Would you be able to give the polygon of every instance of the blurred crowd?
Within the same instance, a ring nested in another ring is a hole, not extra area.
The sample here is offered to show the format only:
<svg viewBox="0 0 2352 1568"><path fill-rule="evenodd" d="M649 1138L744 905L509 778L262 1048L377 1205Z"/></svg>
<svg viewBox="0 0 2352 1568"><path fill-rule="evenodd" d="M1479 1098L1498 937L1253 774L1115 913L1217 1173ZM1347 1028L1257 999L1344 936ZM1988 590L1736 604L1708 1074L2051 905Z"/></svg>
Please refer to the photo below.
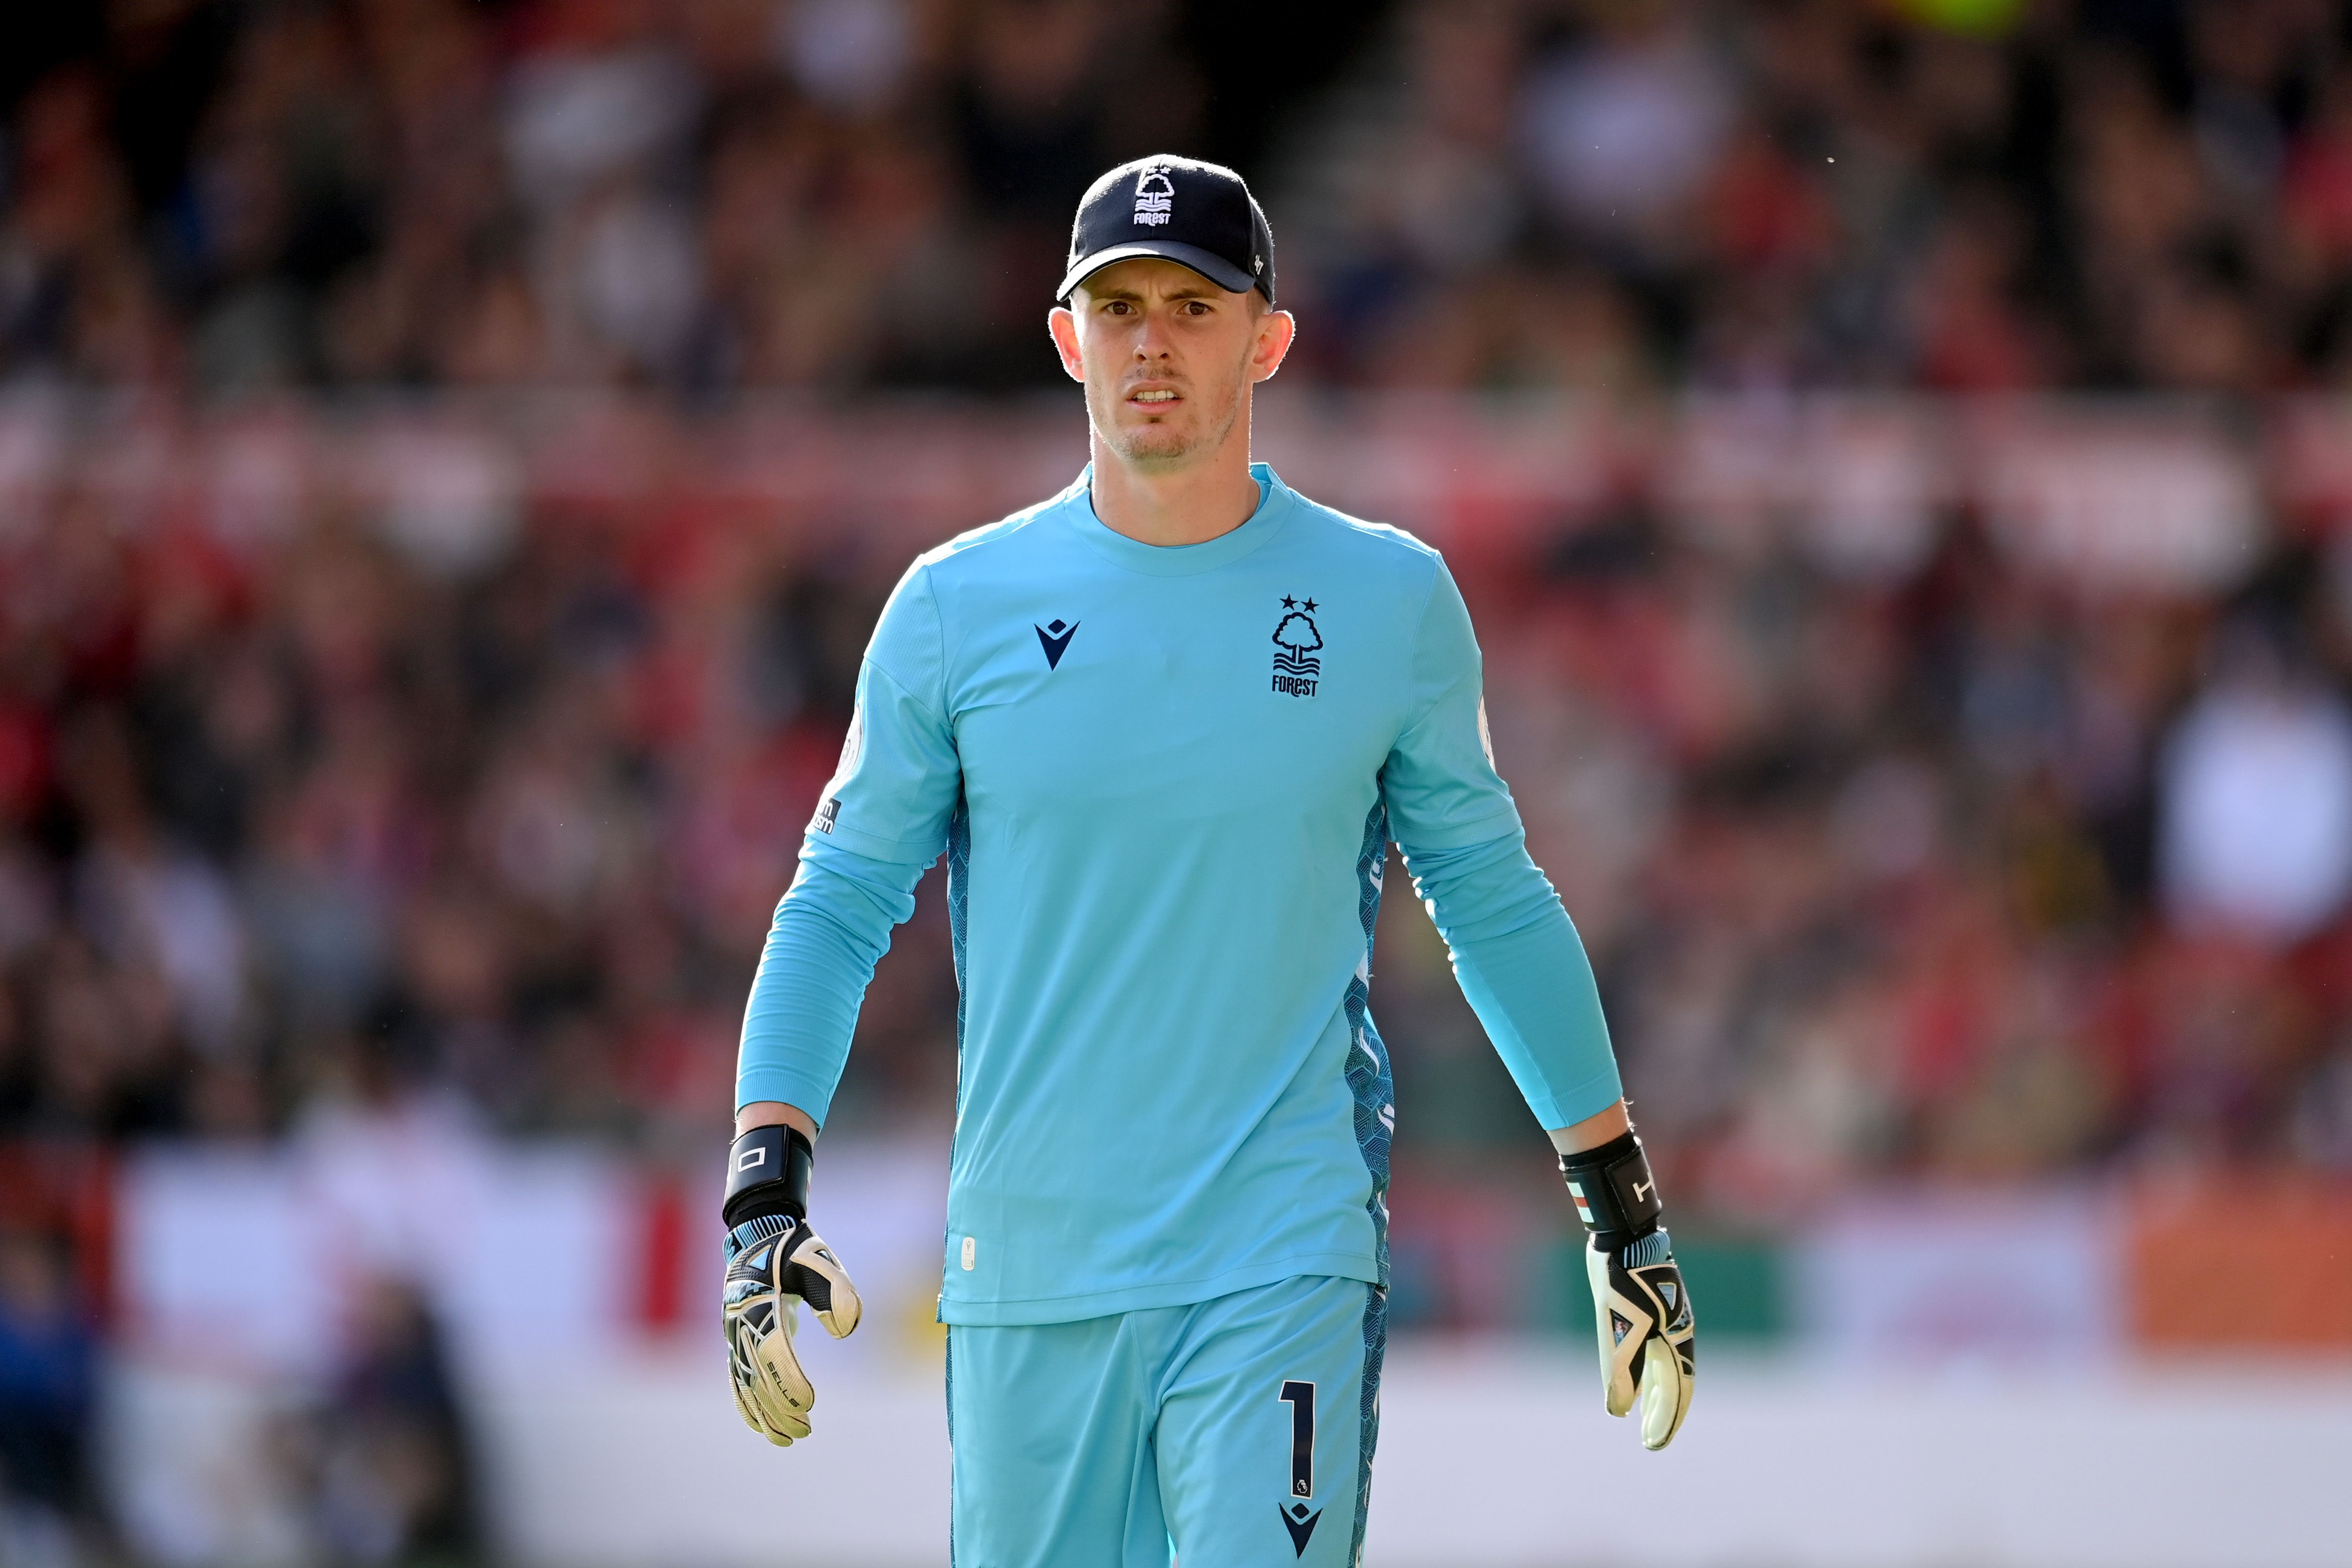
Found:
<svg viewBox="0 0 2352 1568"><path fill-rule="evenodd" d="M0 374L237 393L272 387L618 383L713 397L747 386L1024 385L1057 374L1037 321L1076 196L1097 169L1157 148L1245 161L1273 215L1286 289L1311 322L1288 374L1347 384L1574 386L1633 395L1661 384L2255 389L2333 383L2346 363L2352 223L2352 82L2346 8L2325 0L1463 0L1358 7L1034 0L123 0L17 19L1 83L14 93L0 246Z"/></svg>
<svg viewBox="0 0 2352 1568"><path fill-rule="evenodd" d="M1571 538L1493 658L1497 739L1538 843L1600 960L1640 1118L1716 1211L1786 1221L1829 1194L1906 1171L1995 1181L2092 1168L2352 1163L2352 929L2342 922L2352 878L2352 587L2322 552L2289 547L2237 593L2214 602L2084 604L2003 563L1964 521L1916 578L1864 593L1769 556L1745 562L1662 540L1639 518L1622 531Z"/></svg>
<svg viewBox="0 0 2352 1568"><path fill-rule="evenodd" d="M1008 509L1078 460L1076 404L949 426L909 405L877 405L814 430L772 427L810 492L727 502L715 453L691 423L589 420L539 463L543 477L591 443L650 448L645 489L602 500L526 484L505 527L464 551L302 464L270 484L207 457L247 439L216 426L182 434L179 479L110 479L163 463L136 427L98 419L8 510L0 584L0 1131L39 1134L268 1139L314 1103L381 1104L430 1088L509 1131L598 1133L690 1155L725 1125L739 1015L767 921L838 747L863 640L915 541L949 531L902 514L908 492L871 478L824 493L816 447L913 439L938 471L934 509ZM1580 512L1443 533L1488 648L1494 738L1535 840L1595 954L1645 1126L1703 1167L1709 1202L1764 1215L1879 1172L2039 1173L2139 1157L2352 1162L2352 549L2303 524L2267 525L2211 585L2106 583L2056 572L1970 493L1930 506L1906 555L1840 555L1801 530L1732 531L1681 489L1690 434ZM1517 1138L1521 1111L1460 1002L1419 908L1391 900L1375 992L1423 1146L1478 1149ZM953 1079L951 965L934 886L870 992L839 1121L871 1127L944 1111ZM1441 470L1490 424L1412 438L1423 405L1365 406L1339 425L1402 416L1382 445ZM1284 436L1303 467L1347 465L1308 425ZM60 439L57 428L0 419L0 448ZM1044 430L1058 444L987 477Z"/></svg>
<svg viewBox="0 0 2352 1568"><path fill-rule="evenodd" d="M2338 383L2345 368L2352 179L2352 13L2328 0L1800 0L1721 5L1435 2L1404 8L1388 55L1303 142L1285 208L1322 321L1326 374L1379 384L1571 386L1623 394L1663 383L1723 387L1853 386L2255 389Z"/></svg>
<svg viewBox="0 0 2352 1568"><path fill-rule="evenodd" d="M1667 4L1524 0L1349 8L1235 64L1247 8L1052 0L123 1L9 27L0 180L0 379L8 394L145 409L340 408L354 388L483 399L587 386L698 419L757 389L1007 391L1057 376L1039 324L1075 196L1099 166L1157 147L1235 157L1265 198L1303 337L1282 386L1578 392L1633 410L1832 388L1963 395L2047 389L2267 395L2337 388L2352 357L2352 9L2315 0ZM1879 1179L2003 1179L2232 1162L2352 1171L2352 552L2263 496L2260 556L2196 589L2095 591L2036 568L1969 503L1939 501L1929 544L1889 570L1843 571L1775 536L1710 532L1660 483L1454 560L1486 642L1496 751L1597 963L1634 1101L1681 1208L1768 1226ZM0 426L0 1143L61 1150L155 1135L260 1143L320 1111L436 1098L497 1129L606 1137L698 1170L728 1121L736 1026L768 917L840 740L858 654L907 542L856 509L719 518L662 495L603 509L521 495L509 528L436 553L433 486L403 524L300 491L254 529L112 489L137 454L89 446L39 488L16 487L22 425ZM1522 1111L1410 898L1389 900L1373 993L1401 1084L1399 1222L1498 1163L1542 1182ZM69 1200L0 1181L0 1480L61 1515L81 1508L90 1376L89 1233ZM936 879L871 990L835 1124L866 1131L947 1114L954 1083L952 974ZM423 1309L388 1298L350 1374L428 1455L462 1450ZM337 1504L327 1455L320 1526L352 1561L469 1550L468 1500L425 1458L408 1503ZM884 395L849 407L879 453L932 415ZM19 1554L60 1550L0 1513Z"/></svg>
<svg viewBox="0 0 2352 1568"><path fill-rule="evenodd" d="M122 0L16 23L18 82L0 266L0 364L7 373L237 393L289 385L646 384L701 395L745 386L994 385L1038 380L1050 368L1034 279L1058 265L1075 196L1103 165L1171 142L1199 143L1213 90L1228 137L1264 117L1254 89L1268 65L1189 40L1222 16L1276 47L1313 39L1328 52L1363 30L1356 8L1302 4L1270 20L1244 6L922 0ZM1294 92L1337 58L1286 69L1283 89Z"/></svg>
<svg viewBox="0 0 2352 1568"><path fill-rule="evenodd" d="M91 478L14 508L0 616L0 1126L27 1131L262 1136L315 1096L443 1084L507 1127L702 1131L720 1104L747 964L836 738L859 646L897 561L745 529L692 535L640 516L524 523L491 559L425 561L332 507L254 548L196 527L127 527ZM2326 942L2340 897L2344 573L2316 546L2283 551L2238 595L2086 602L1962 526L1894 578L1851 582L1783 553L1707 547L1659 496L1638 497L1538 559L1465 567L1496 654L1496 727L1545 850L1603 963L1647 1118L1726 1159L2058 1167L2160 1137L2251 1150L2293 1125L2314 1157L2352 1153ZM206 406L266 389L617 384L643 396L761 386L1007 385L1054 372L1036 321L1073 194L1104 161L1147 145L1195 145L1219 113L1213 8L1018 0L129 2L23 29L0 217L0 373L19 388L183 394ZM1308 322L1291 380L1400 384L1768 395L1795 387L2294 389L2327 383L2352 293L2352 10L2301 0L2226 5L1496 3L1378 11L1259 127L1286 293ZM928 911L874 1000L848 1106L920 1102L949 1080L946 969ZM2274 810L2277 777L2312 797Z"/></svg>

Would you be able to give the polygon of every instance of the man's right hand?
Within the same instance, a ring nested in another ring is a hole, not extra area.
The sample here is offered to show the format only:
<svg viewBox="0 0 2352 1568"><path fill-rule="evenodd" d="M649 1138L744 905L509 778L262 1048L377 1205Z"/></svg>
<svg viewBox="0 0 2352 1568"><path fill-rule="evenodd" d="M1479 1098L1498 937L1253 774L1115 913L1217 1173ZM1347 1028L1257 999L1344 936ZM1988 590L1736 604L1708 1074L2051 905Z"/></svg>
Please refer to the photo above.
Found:
<svg viewBox="0 0 2352 1568"><path fill-rule="evenodd" d="M734 1227L728 1236L722 1316L735 1401L745 1424L780 1447L808 1436L814 1393L792 1343L800 1304L805 1300L829 1335L844 1338L857 1326L862 1301L838 1259L805 1223L787 1214L752 1219Z"/></svg>
<svg viewBox="0 0 2352 1568"><path fill-rule="evenodd" d="M808 1436L814 1394L793 1346L799 1306L805 1301L832 1337L844 1338L856 1327L862 1310L861 1300L837 1258L806 1225L807 1194L814 1152L811 1136L793 1125L767 1124L743 1131L731 1146L722 1216L729 1227L722 1301L722 1323L735 1401L745 1424L780 1447Z"/></svg>

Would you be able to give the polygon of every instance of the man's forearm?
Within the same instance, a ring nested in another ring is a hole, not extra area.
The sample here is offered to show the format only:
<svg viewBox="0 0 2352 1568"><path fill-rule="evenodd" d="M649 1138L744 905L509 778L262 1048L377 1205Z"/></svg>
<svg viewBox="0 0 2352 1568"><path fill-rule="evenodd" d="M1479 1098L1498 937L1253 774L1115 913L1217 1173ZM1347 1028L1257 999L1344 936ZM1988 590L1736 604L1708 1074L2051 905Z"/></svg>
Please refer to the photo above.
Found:
<svg viewBox="0 0 2352 1568"><path fill-rule="evenodd" d="M736 1113L735 1132L736 1137L759 1127L779 1124L787 1125L800 1131L814 1142L818 1135L819 1128L814 1118L797 1107L779 1101L755 1101L740 1107Z"/></svg>
<svg viewBox="0 0 2352 1568"><path fill-rule="evenodd" d="M1406 847L1408 868L1447 943L1462 991L1530 1107L1545 1127L1572 1131L1622 1098L1622 1088L1590 960L1554 889L1527 855L1521 834L1513 833L1468 848L1436 851Z"/></svg>
<svg viewBox="0 0 2352 1568"><path fill-rule="evenodd" d="M872 860L833 846L813 843L804 846L799 871L775 914L746 1007L735 1084L738 1104L782 1103L804 1110L821 1122L848 1054L862 998L896 922L904 921L913 909L912 888L924 868Z"/></svg>
<svg viewBox="0 0 2352 1568"><path fill-rule="evenodd" d="M1548 1133L1557 1152L1562 1154L1573 1154L1601 1146L1630 1131L1630 1118L1626 1102L1622 1100L1601 1111L1567 1127L1548 1130Z"/></svg>

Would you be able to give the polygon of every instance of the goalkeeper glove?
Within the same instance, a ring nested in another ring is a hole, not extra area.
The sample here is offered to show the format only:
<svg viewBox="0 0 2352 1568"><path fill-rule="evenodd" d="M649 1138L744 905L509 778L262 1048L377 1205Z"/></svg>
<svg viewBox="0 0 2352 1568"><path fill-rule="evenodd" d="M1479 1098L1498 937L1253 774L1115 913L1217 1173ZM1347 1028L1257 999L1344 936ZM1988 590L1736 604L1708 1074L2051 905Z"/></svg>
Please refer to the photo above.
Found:
<svg viewBox="0 0 2352 1568"><path fill-rule="evenodd" d="M1560 1168L1591 1237L1586 1259L1596 1310L1605 1405L1611 1415L1622 1417L1640 1405L1642 1441L1652 1451L1669 1444L1688 1411L1695 1373L1695 1319L1668 1233L1660 1224L1661 1206L1641 1141L1630 1130L1605 1145L1560 1158Z"/></svg>
<svg viewBox="0 0 2352 1568"><path fill-rule="evenodd" d="M792 1344L800 1303L805 1301L830 1335L841 1339L856 1329L863 1306L841 1263L806 1224L806 1200L814 1148L809 1139L795 1129L772 1124L739 1135L730 1150L723 1216L728 1231L721 1317L735 1401L744 1423L779 1447L808 1436L814 1394Z"/></svg>

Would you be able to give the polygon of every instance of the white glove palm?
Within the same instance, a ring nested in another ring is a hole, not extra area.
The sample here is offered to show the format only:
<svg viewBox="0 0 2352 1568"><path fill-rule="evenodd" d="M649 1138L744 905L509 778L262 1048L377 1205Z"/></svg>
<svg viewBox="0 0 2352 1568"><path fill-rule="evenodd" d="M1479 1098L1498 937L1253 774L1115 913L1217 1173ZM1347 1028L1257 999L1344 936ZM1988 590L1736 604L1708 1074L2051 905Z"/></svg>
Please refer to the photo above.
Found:
<svg viewBox="0 0 2352 1568"><path fill-rule="evenodd" d="M804 1300L827 1332L837 1340L855 1331L863 1310L859 1297L839 1260L806 1225L782 1215L747 1221L729 1233L722 1316L735 1402L745 1424L780 1447L808 1436L814 1393L793 1347L798 1307Z"/></svg>
<svg viewBox="0 0 2352 1568"><path fill-rule="evenodd" d="M1695 1316L1666 1231L1660 1228L1622 1248L1605 1249L1597 1239L1588 1247L1586 1257L1596 1312L1606 1407L1612 1415L1622 1417L1640 1405L1642 1439L1646 1449L1660 1450L1671 1441L1687 1414L1695 1383Z"/></svg>

